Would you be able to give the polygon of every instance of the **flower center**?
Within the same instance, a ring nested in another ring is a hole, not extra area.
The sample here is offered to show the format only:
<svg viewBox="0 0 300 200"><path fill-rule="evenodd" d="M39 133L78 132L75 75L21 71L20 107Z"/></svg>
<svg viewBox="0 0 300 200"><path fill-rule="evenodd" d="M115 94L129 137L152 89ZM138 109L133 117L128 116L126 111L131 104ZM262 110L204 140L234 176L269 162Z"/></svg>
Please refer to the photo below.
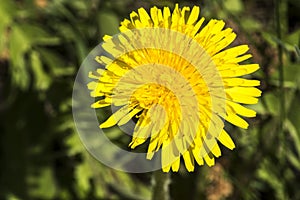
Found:
<svg viewBox="0 0 300 200"><path fill-rule="evenodd" d="M140 106L145 109L149 109L154 105L158 104L163 105L169 105L167 106L173 105L176 100L176 98L174 94L167 88L162 85L153 83L149 83L151 84L146 84L142 86L135 91L132 96L133 100L134 100L138 101Z"/></svg>

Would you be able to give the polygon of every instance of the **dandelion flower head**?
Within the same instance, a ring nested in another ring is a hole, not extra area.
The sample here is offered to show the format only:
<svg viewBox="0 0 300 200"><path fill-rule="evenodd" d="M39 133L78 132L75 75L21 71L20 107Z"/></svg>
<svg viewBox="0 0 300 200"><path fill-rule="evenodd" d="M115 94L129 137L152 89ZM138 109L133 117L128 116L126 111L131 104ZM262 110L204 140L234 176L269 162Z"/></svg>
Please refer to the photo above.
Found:
<svg viewBox="0 0 300 200"><path fill-rule="evenodd" d="M137 119L129 146L133 149L149 140L146 159L152 159L155 153L161 152L161 163L163 171L179 171L181 156L188 171L193 171L196 164L212 166L215 162L215 157L221 156L220 143L232 150L235 146L231 138L224 128L225 121L242 128L247 129L249 124L241 117L255 117L256 113L244 104L257 104L261 91L255 87L260 85L259 80L251 80L241 77L252 73L259 69L259 64L240 64L250 58L252 54L246 54L249 49L248 45L243 45L227 48L237 37L231 28L225 28L225 21L212 19L205 26L204 19L199 17L200 11L199 6L179 8L177 3L173 11L166 7L162 9L153 6L148 14L144 8L130 14L130 19L126 19L121 23L119 36L104 36L102 47L107 54L96 57L96 61L105 67L89 73L89 77L95 79L88 84L92 97L98 98L92 106L94 108L100 108L108 106L114 106L118 108L105 122L101 124L99 128L108 128L116 125L121 126L127 123L133 118Z"/></svg>

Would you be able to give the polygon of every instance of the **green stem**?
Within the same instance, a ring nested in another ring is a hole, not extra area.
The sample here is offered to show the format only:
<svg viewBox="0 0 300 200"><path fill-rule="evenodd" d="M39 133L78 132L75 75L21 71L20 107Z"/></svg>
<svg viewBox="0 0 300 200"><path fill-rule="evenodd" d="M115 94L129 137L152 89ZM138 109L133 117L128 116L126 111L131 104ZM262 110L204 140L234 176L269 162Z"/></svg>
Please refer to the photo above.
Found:
<svg viewBox="0 0 300 200"><path fill-rule="evenodd" d="M165 173L160 170L153 172L153 185L152 200L168 200L170 199L169 194L170 175L169 173Z"/></svg>
<svg viewBox="0 0 300 200"><path fill-rule="evenodd" d="M284 154L285 150L285 143L284 126L284 122L286 117L285 108L285 98L284 81L284 77L283 56L283 47L281 43L278 43L277 46L278 52L279 66L278 68L279 72L279 76L280 104L280 111L279 132L279 137L281 144L281 151L282 155L280 157L282 158L281 161L284 162L285 156ZM275 0L275 8L276 28L277 36L280 42L281 40L282 42L282 33L281 20L286 16L282 16L281 10L284 2L281 0Z"/></svg>

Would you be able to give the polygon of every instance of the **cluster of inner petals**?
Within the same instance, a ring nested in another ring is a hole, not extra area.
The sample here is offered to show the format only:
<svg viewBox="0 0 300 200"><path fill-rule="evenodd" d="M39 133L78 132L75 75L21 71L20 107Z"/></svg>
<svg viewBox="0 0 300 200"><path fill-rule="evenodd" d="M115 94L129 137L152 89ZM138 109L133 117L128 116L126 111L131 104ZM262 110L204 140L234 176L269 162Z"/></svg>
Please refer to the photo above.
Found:
<svg viewBox="0 0 300 200"><path fill-rule="evenodd" d="M158 84L147 84L135 90L131 98L133 102L137 101L140 107L144 109L150 109L152 105L161 104L173 104L174 100L176 100L176 98L170 91L170 90L163 86Z"/></svg>

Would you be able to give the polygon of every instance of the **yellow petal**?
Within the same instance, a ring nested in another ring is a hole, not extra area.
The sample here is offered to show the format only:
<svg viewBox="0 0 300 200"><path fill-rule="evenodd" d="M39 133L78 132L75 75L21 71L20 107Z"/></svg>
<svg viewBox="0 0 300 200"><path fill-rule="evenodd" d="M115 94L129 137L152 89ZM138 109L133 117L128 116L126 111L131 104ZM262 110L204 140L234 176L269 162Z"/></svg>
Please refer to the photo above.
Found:
<svg viewBox="0 0 300 200"><path fill-rule="evenodd" d="M238 67L226 70L220 70L220 73L223 78L229 77L242 76L248 74L250 74L254 72L259 69L259 65L257 64L249 64L247 65L238 65Z"/></svg>
<svg viewBox="0 0 300 200"><path fill-rule="evenodd" d="M247 129L249 125L246 121L237 115L236 114L228 113L228 115L226 117L226 121L227 121L233 124L242 128Z"/></svg>
<svg viewBox="0 0 300 200"><path fill-rule="evenodd" d="M164 7L163 14L164 24L165 26L163 27L168 28L170 27L171 19L171 13L169 8L168 7Z"/></svg>
<svg viewBox="0 0 300 200"><path fill-rule="evenodd" d="M218 139L223 145L232 150L233 149L235 148L235 145L231 138L225 130L222 130L218 138Z"/></svg>
<svg viewBox="0 0 300 200"><path fill-rule="evenodd" d="M214 48L214 53L221 51L223 49L229 45L235 40L236 36L237 35L233 32L232 32L228 34L222 39L222 40L217 43L215 49ZM230 31L231 31L231 29L227 29Z"/></svg>
<svg viewBox="0 0 300 200"><path fill-rule="evenodd" d="M178 134L174 137L174 141L179 152L182 153L186 151L187 151L187 149L186 142L184 141L182 136L178 136L180 135Z"/></svg>
<svg viewBox="0 0 300 200"><path fill-rule="evenodd" d="M248 54L241 56L230 60L229 62L234 63L238 63L246 60L252 57L252 55L251 54Z"/></svg>
<svg viewBox="0 0 300 200"><path fill-rule="evenodd" d="M152 129L153 123L149 123L152 121L150 121L150 117L147 115L147 111L143 111L143 112L134 129L133 137L148 138L148 137L151 133L150 131L142 132L141 132L143 128L150 127L148 128Z"/></svg>
<svg viewBox="0 0 300 200"><path fill-rule="evenodd" d="M223 51L213 56L215 57L212 58L216 58L229 59L236 58L236 57L245 53L249 50L249 46L247 45L242 45L234 47L233 47Z"/></svg>
<svg viewBox="0 0 300 200"><path fill-rule="evenodd" d="M154 24L154 27L157 27L159 23L158 16L158 8L155 6L150 9L150 13L152 20Z"/></svg>
<svg viewBox="0 0 300 200"><path fill-rule="evenodd" d="M121 22L121 26L119 28L121 32L124 32L129 30L130 29L134 29L134 25L132 24L130 20L126 19L125 20Z"/></svg>
<svg viewBox="0 0 300 200"><path fill-rule="evenodd" d="M129 71L127 69L123 69L119 64L115 63L111 63L111 64L107 66L107 70L111 71L112 72L118 76L122 76Z"/></svg>
<svg viewBox="0 0 300 200"><path fill-rule="evenodd" d="M174 172L178 172L180 165L180 157L176 157L178 158L173 162L172 167L172 171Z"/></svg>
<svg viewBox="0 0 300 200"><path fill-rule="evenodd" d="M172 168L177 167L175 166L173 167L174 161L175 163L177 159L178 160L179 157L176 157L172 152L172 146L170 142L170 140L165 140L165 143L164 141L163 146L161 150L161 159L162 167L171 167L172 165Z"/></svg>
<svg viewBox="0 0 300 200"><path fill-rule="evenodd" d="M227 94L228 98L233 101L240 103L249 104L256 104L258 101L258 99L254 97L240 94L234 93L230 93L232 94Z"/></svg>
<svg viewBox="0 0 300 200"><path fill-rule="evenodd" d="M198 6L194 6L191 12L188 20L187 23L188 24L190 25L195 23L197 20L200 12L200 8Z"/></svg>
<svg viewBox="0 0 300 200"><path fill-rule="evenodd" d="M112 63L114 61L112 59L105 56L96 56L95 60L99 63L103 65L108 65Z"/></svg>
<svg viewBox="0 0 300 200"><path fill-rule="evenodd" d="M213 156L209 154L208 154L204 156L204 159L208 166L210 167L214 165L215 164L215 160Z"/></svg>
<svg viewBox="0 0 300 200"><path fill-rule="evenodd" d="M254 86L258 86L260 85L260 81L256 80L249 80L242 78L225 78L223 79L224 85L225 86L231 87L236 86L242 86L247 87Z"/></svg>
<svg viewBox="0 0 300 200"><path fill-rule="evenodd" d="M144 8L139 8L138 11L141 23L146 27L152 27L152 22L148 14Z"/></svg>
<svg viewBox="0 0 300 200"><path fill-rule="evenodd" d="M98 83L98 82L93 81L89 83L88 82L87 86L89 90L93 90L97 87Z"/></svg>
<svg viewBox="0 0 300 200"><path fill-rule="evenodd" d="M157 148L158 140L160 138L156 137L151 137L150 144L149 144L146 158L148 159L152 159L153 156L156 148Z"/></svg>
<svg viewBox="0 0 300 200"><path fill-rule="evenodd" d="M192 155L189 149L188 151L184 152L183 155L184 162L186 167L189 172L195 171L194 170L194 160Z"/></svg>
<svg viewBox="0 0 300 200"><path fill-rule="evenodd" d="M166 165L168 166L162 167L162 171L165 172L169 172L171 167L171 165Z"/></svg>
<svg viewBox="0 0 300 200"><path fill-rule="evenodd" d="M142 108L136 108L134 109L120 120L118 123L119 126L121 126L125 124L134 116L142 110Z"/></svg>
<svg viewBox="0 0 300 200"><path fill-rule="evenodd" d="M256 112L253 110L247 108L237 103L229 101L226 101L229 107L230 106L233 110L233 111L242 116L249 117L254 117L256 116Z"/></svg>
<svg viewBox="0 0 300 200"><path fill-rule="evenodd" d="M133 24L134 26L136 22L138 19L139 21L139 17L137 13L136 12L132 12L131 14L130 12L130 17L131 21Z"/></svg>
<svg viewBox="0 0 300 200"><path fill-rule="evenodd" d="M132 141L129 145L132 149L141 144L145 142L151 134L152 126L153 128L153 123L148 123L148 118L144 118L146 119L139 119L139 120L134 130ZM155 147L148 149L148 152L151 151L150 153L151 153L153 152L157 144L157 142L153 142L153 138L150 143L150 145L155 145ZM151 157L149 153L150 158L149 156L147 159L151 159ZM153 154L152 155L153 157Z"/></svg>
<svg viewBox="0 0 300 200"><path fill-rule="evenodd" d="M181 14L180 17L179 24L183 26L185 25L185 19L186 13L190 11L190 8L185 6L185 8L184 6L181 10Z"/></svg>
<svg viewBox="0 0 300 200"><path fill-rule="evenodd" d="M105 122L100 125L100 128L106 128L111 127L117 124L119 120L125 116L125 115L131 111L131 109L127 106L125 106L121 108L109 117Z"/></svg>
<svg viewBox="0 0 300 200"><path fill-rule="evenodd" d="M198 32L203 23L205 19L203 16L195 25L193 28L192 37Z"/></svg>
<svg viewBox="0 0 300 200"><path fill-rule="evenodd" d="M103 38L104 41L108 41L108 40L112 39L112 36L108 35L104 35Z"/></svg>
<svg viewBox="0 0 300 200"><path fill-rule="evenodd" d="M101 97L105 95L105 93L104 93L99 90L94 90L90 92L90 96L93 97ZM91 106L94 108L98 108L99 107L95 107Z"/></svg>
<svg viewBox="0 0 300 200"><path fill-rule="evenodd" d="M106 42L101 45L103 49L107 52L110 52L111 55L116 58L120 56L120 54L121 56L123 52L119 49L115 47L117 46L111 41L107 42ZM104 61L106 64L108 63ZM109 62L111 62L110 60Z"/></svg>
<svg viewBox="0 0 300 200"><path fill-rule="evenodd" d="M203 165L204 163L203 159L200 155L200 149L198 148L194 148L192 151L195 159L198 164L199 165Z"/></svg>
<svg viewBox="0 0 300 200"><path fill-rule="evenodd" d="M106 98L101 100L100 100L96 102L91 105L92 108L100 108L105 107L111 105L111 98Z"/></svg>
<svg viewBox="0 0 300 200"><path fill-rule="evenodd" d="M89 72L88 78L89 77L90 78L99 80L100 76L97 72Z"/></svg>
<svg viewBox="0 0 300 200"><path fill-rule="evenodd" d="M217 143L216 143L214 147L213 147L211 151L214 156L217 157L221 156L221 151Z"/></svg>
<svg viewBox="0 0 300 200"><path fill-rule="evenodd" d="M210 32L210 34L212 34L216 35L220 33L223 28L224 28L225 24L223 20L217 20L213 27L212 28Z"/></svg>
<svg viewBox="0 0 300 200"><path fill-rule="evenodd" d="M233 88L229 88L225 89L226 93L230 94L228 95L235 93L233 94L238 94L250 96L257 97L261 96L261 94L262 92L258 89L254 87L231 87Z"/></svg>

